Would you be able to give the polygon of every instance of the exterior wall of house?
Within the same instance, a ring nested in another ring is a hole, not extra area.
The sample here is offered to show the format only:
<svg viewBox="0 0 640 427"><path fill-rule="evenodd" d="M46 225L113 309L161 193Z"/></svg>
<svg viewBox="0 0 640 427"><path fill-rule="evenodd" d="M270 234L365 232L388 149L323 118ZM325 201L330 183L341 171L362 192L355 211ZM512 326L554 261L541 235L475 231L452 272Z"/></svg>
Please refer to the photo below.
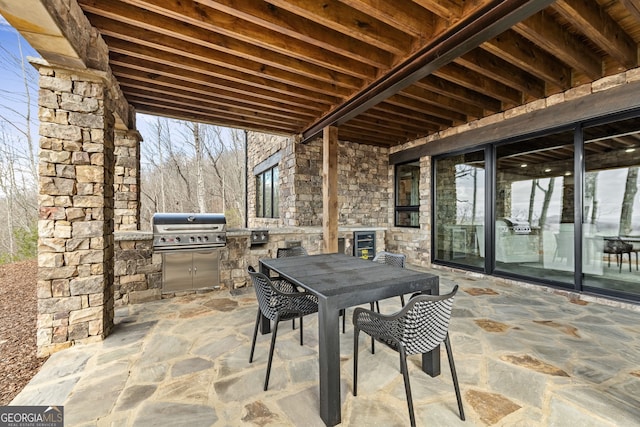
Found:
<svg viewBox="0 0 640 427"><path fill-rule="evenodd" d="M619 74L605 77L601 79L540 100L536 101L462 125L444 130L428 137L415 140L397 147L393 147L389 152L392 154L423 145L437 142L450 136L460 134L470 130L492 125L517 116L531 114L554 105L574 100L585 99L592 94L605 91L631 83L640 81L640 67ZM420 229L392 227L387 231L387 239L386 243L388 250L401 252L406 254L408 258L408 263L425 267L431 266L431 235L432 231L431 222L431 156L420 157L421 173L420 192L421 196L420 219ZM393 203L389 210L389 223L393 224ZM390 178L390 185L392 189L394 179ZM518 132L519 128L513 131Z"/></svg>
<svg viewBox="0 0 640 427"><path fill-rule="evenodd" d="M249 133L248 156L248 195L249 227L254 228L287 227L316 227L322 225L322 141L318 140L305 144L296 143L292 138ZM339 226L379 227L388 225L389 206L393 204L393 176L389 174L388 149L382 147L340 142L339 146L338 185ZM256 186L254 168L276 154L279 155L280 216L274 219L256 217Z"/></svg>

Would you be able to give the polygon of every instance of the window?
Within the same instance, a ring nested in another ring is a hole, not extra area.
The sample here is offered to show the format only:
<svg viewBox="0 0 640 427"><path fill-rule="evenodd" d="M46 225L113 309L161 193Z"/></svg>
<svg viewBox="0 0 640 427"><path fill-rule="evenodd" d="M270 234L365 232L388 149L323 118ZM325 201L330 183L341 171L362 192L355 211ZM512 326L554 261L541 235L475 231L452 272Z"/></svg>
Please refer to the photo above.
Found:
<svg viewBox="0 0 640 427"><path fill-rule="evenodd" d="M395 225L401 227L419 227L419 218L420 196L419 190L420 174L420 166L418 161L404 164L396 165L395 178L396 201L395 203Z"/></svg>
<svg viewBox="0 0 640 427"><path fill-rule="evenodd" d="M266 218L279 218L279 194L278 187L279 175L277 165L257 175L256 176L256 216Z"/></svg>
<svg viewBox="0 0 640 427"><path fill-rule="evenodd" d="M435 216L435 259L478 267L484 267L485 259L485 223L484 219L485 205L484 191L485 187L485 156L484 151L476 151L468 153L461 154L435 160L434 170L436 207Z"/></svg>

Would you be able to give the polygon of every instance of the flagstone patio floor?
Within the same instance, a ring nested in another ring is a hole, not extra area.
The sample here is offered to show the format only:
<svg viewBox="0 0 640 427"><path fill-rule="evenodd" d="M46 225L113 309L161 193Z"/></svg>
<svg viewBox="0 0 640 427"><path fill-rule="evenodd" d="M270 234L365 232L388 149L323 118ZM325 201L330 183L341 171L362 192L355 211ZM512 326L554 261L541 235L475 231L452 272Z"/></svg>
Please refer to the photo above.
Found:
<svg viewBox="0 0 640 427"><path fill-rule="evenodd" d="M11 405L64 405L65 426L320 426L318 394L317 316L305 317L304 346L299 345L297 332L288 321L279 327L269 391L262 391L270 337L259 335L253 364L248 361L257 304L252 288L230 292L216 291L117 308L115 331L102 342L72 347L52 355L35 377L14 400ZM628 304L607 304L607 300L584 301L570 294L447 270L434 270L440 277L441 293L447 293L456 283L460 285L450 327L450 332L467 421L459 419L446 353L442 347L442 375L432 378L419 370L420 356L410 356L410 376L418 426L640 426L640 307ZM346 334L341 334L342 426L406 426L409 420L398 354L379 344L371 355L367 337L361 335L358 397L352 396L352 373L353 331L349 309ZM398 297L381 302L383 313L400 309Z"/></svg>

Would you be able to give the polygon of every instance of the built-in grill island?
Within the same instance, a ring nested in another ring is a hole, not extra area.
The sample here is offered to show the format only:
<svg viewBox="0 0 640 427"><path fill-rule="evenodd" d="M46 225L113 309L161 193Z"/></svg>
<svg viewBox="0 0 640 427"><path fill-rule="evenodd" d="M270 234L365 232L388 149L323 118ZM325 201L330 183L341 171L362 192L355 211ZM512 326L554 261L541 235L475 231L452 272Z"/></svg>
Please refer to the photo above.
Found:
<svg viewBox="0 0 640 427"><path fill-rule="evenodd" d="M155 213L152 218L153 240L153 248L155 253L161 253L163 258L162 285L162 293L168 293L220 287L219 269L221 248L226 247L226 219L224 214L214 213Z"/></svg>

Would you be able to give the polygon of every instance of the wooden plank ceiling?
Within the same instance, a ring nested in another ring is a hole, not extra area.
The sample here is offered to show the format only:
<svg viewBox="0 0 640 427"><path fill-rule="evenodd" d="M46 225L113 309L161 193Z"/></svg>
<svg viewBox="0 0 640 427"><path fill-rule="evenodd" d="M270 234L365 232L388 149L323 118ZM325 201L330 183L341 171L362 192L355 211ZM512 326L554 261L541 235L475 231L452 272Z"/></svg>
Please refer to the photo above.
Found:
<svg viewBox="0 0 640 427"><path fill-rule="evenodd" d="M88 19L101 33L109 47L111 67L128 101L140 112L267 132L313 136L313 130L326 124L339 125L339 139L368 144L392 146L566 90L637 66L640 37L640 0L560 0L556 1L434 0L263 0L78 0ZM482 19L501 12L498 18L536 3L540 6L534 14L510 23L494 35L487 31ZM432 67L421 74L401 73L424 66L420 61L431 61ZM454 41L462 30L486 38ZM330 119L341 110L354 112L337 120ZM355 100L361 100L359 109L350 109ZM376 86L385 90L370 92Z"/></svg>

